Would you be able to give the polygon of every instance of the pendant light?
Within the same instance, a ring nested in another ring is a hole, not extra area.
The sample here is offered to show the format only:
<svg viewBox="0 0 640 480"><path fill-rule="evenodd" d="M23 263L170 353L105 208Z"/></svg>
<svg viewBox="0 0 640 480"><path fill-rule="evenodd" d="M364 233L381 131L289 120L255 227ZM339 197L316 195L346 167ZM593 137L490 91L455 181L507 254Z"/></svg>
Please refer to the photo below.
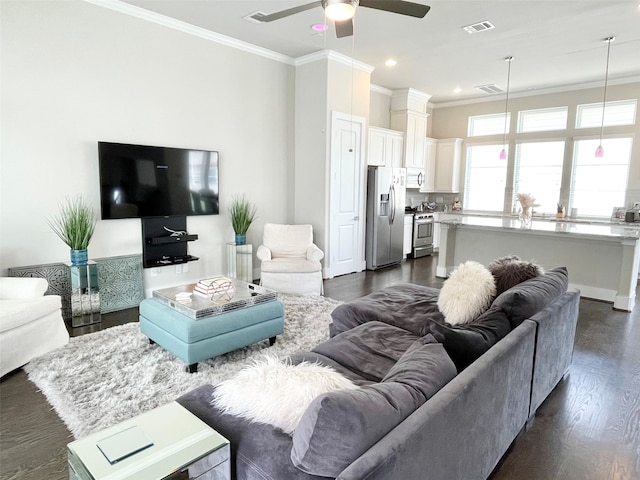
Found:
<svg viewBox="0 0 640 480"><path fill-rule="evenodd" d="M499 160L507 160L507 152L506 148L507 142L506 143L507 126L508 110L508 106L510 83L510 79L511 63L514 57L510 56L505 58L508 63L508 74L506 95L505 106L504 129L503 144L503 148L500 153Z"/></svg>
<svg viewBox="0 0 640 480"><path fill-rule="evenodd" d="M611 42L615 40L614 36L603 39L607 44L607 52L606 63L605 78L603 98L602 109L601 124L600 141L595 153L595 158L602 158L604 155L604 150L602 144L604 123L606 103L606 98L608 79L609 63L609 59Z"/></svg>

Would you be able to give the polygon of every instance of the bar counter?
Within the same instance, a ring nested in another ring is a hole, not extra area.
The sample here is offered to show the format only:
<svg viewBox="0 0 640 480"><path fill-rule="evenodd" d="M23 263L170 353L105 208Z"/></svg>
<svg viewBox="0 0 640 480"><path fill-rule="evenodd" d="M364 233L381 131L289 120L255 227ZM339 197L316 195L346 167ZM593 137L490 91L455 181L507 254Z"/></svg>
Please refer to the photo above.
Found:
<svg viewBox="0 0 640 480"><path fill-rule="evenodd" d="M632 224L599 223L565 220L534 220L526 225L514 217L498 217L458 214L445 214L439 219L440 229L440 246L436 276L444 278L459 264L467 260L474 260L486 265L494 259L506 255L514 254L539 264L548 269L558 266L567 266L569 273L570 286L581 290L581 296L612 302L615 309L630 311L634 308L640 258L640 225Z"/></svg>

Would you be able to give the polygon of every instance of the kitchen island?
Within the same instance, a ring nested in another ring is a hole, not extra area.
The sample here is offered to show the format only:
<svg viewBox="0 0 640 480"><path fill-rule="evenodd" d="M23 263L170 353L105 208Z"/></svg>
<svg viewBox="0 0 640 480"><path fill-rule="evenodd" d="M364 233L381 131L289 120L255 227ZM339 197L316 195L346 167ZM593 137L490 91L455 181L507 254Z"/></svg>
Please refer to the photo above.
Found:
<svg viewBox="0 0 640 480"><path fill-rule="evenodd" d="M448 215L440 220L440 247L436 273L438 277L446 278L457 265L468 260L474 260L486 265L494 259L506 255L519 255L522 259L533 261L548 269L558 266L567 266L569 273L570 286L581 290L581 296L611 302L616 309L630 311L634 308L640 258L640 227L636 225L594 224L566 221L555 222L534 220L525 226L516 217L496 217L462 215Z"/></svg>

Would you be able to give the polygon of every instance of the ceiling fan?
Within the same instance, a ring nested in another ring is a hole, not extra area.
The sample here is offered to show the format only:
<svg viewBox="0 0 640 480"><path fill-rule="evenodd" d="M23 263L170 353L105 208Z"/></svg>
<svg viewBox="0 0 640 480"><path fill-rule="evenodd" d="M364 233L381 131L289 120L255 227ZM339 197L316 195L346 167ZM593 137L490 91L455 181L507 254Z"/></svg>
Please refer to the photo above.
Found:
<svg viewBox="0 0 640 480"><path fill-rule="evenodd" d="M270 14L266 15L258 12L250 17L260 22L270 22L276 20L320 6L324 9L327 17L335 21L336 33L338 38L347 37L353 35L353 17L358 6L376 9L419 18L423 18L429 11L431 7L426 5L411 2L402 0L320 0L294 7Z"/></svg>

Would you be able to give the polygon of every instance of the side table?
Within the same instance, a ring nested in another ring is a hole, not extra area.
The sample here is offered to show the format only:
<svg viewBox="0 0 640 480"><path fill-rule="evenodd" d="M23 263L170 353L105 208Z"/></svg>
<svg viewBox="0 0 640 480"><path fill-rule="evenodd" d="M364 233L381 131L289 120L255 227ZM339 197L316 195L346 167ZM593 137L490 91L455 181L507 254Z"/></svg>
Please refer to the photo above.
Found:
<svg viewBox="0 0 640 480"><path fill-rule="evenodd" d="M238 279L249 283L253 283L252 256L252 244L238 245L234 243L227 243L227 274L229 277Z"/></svg>
<svg viewBox="0 0 640 480"><path fill-rule="evenodd" d="M162 480L182 480L198 478L200 480L230 480L230 446L227 440L175 401L142 414L99 432L68 444L67 449L70 480L110 480L129 479ZM110 462L108 455L121 460Z"/></svg>
<svg viewBox="0 0 640 480"><path fill-rule="evenodd" d="M85 265L73 265L69 263L65 263L69 273L71 316L71 327L77 327L97 323L101 321L100 312L100 301L98 281L98 270L96 261L89 260Z"/></svg>

